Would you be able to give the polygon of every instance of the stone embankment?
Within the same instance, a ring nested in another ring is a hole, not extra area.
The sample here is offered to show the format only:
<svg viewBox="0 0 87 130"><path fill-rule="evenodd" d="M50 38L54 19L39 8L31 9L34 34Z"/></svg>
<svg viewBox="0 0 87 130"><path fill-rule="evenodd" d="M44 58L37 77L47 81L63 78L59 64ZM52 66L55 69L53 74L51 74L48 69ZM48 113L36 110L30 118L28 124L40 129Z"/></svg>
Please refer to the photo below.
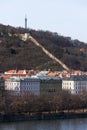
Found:
<svg viewBox="0 0 87 130"><path fill-rule="evenodd" d="M22 121L37 120L46 120L61 119L67 119L82 118L87 118L87 113L62 113L56 114L52 113L54 114L37 114L29 116L30 115L6 115L0 116L0 122L7 122Z"/></svg>

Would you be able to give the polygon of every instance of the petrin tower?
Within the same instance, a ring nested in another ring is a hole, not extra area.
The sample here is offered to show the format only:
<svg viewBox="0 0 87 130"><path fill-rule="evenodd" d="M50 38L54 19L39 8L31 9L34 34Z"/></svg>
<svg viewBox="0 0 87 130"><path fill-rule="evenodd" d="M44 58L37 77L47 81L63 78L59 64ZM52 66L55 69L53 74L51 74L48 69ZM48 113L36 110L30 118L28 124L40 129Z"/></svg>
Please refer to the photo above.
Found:
<svg viewBox="0 0 87 130"><path fill-rule="evenodd" d="M25 14L25 29L27 29L27 16Z"/></svg>

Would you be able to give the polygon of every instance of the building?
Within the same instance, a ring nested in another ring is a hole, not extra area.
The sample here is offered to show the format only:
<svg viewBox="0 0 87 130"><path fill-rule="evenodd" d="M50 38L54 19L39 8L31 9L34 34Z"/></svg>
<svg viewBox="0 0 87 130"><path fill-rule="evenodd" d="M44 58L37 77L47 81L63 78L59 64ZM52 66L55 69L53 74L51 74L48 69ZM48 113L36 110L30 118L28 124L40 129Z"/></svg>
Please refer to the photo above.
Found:
<svg viewBox="0 0 87 130"><path fill-rule="evenodd" d="M40 95L40 80L38 78L24 77L12 77L8 79L5 81L5 90L7 90L11 92L18 93L18 94L31 93L36 95Z"/></svg>
<svg viewBox="0 0 87 130"><path fill-rule="evenodd" d="M17 70L9 70L4 72L4 76L9 76L7 75L12 76L30 76L36 74L37 72L33 70L21 70L15 69Z"/></svg>
<svg viewBox="0 0 87 130"><path fill-rule="evenodd" d="M15 74L22 75L26 75L27 74L27 70L9 70L7 71L3 74L8 75L17 75Z"/></svg>
<svg viewBox="0 0 87 130"><path fill-rule="evenodd" d="M40 92L41 94L45 94L49 93L52 94L58 92L60 92L62 89L62 80L61 79L57 77L45 76L41 76L39 77L40 79Z"/></svg>
<svg viewBox="0 0 87 130"><path fill-rule="evenodd" d="M2 76L0 78L0 90L4 90L4 80Z"/></svg>
<svg viewBox="0 0 87 130"><path fill-rule="evenodd" d="M62 84L61 80L55 80L49 79L51 80L41 80L40 83L40 90L41 94L50 93L50 94L54 93L59 92L62 90Z"/></svg>
<svg viewBox="0 0 87 130"><path fill-rule="evenodd" d="M4 79L1 75L0 77L0 96L3 96L4 94Z"/></svg>
<svg viewBox="0 0 87 130"><path fill-rule="evenodd" d="M38 77L40 80L40 93L41 95L44 94L50 93L51 94L62 91L62 82L61 78L58 77L53 74L55 73L51 73L48 71L41 71L35 75L31 76L34 77Z"/></svg>
<svg viewBox="0 0 87 130"><path fill-rule="evenodd" d="M78 94L82 92L83 90L87 90L87 75L75 75L77 76L74 75L69 78L63 79L62 82L62 88L63 90L67 90L72 94Z"/></svg>

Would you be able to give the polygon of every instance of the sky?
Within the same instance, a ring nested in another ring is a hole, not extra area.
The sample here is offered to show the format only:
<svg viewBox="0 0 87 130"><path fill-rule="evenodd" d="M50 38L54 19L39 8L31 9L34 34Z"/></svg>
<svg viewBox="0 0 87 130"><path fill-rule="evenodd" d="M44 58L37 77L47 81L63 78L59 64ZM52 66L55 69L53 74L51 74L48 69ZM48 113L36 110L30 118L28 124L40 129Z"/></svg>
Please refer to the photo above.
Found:
<svg viewBox="0 0 87 130"><path fill-rule="evenodd" d="M73 39L77 39L86 43L87 43L87 0L0 0L0 23L6 25L10 25L16 27L24 27L25 25L25 15L27 15L28 24L28 28L34 29L37 30L42 30L47 31L56 32L60 35L71 37Z"/></svg>

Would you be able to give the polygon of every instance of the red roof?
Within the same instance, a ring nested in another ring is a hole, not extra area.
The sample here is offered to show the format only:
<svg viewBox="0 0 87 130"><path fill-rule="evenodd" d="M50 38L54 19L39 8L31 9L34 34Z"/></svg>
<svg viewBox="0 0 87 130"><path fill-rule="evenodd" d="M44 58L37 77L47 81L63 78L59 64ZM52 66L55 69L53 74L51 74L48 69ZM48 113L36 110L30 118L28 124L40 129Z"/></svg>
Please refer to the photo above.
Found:
<svg viewBox="0 0 87 130"><path fill-rule="evenodd" d="M57 76L58 75L57 72L50 72L46 75L51 76Z"/></svg>
<svg viewBox="0 0 87 130"><path fill-rule="evenodd" d="M4 80L8 79L12 76L8 75L6 75L2 78L4 78Z"/></svg>
<svg viewBox="0 0 87 130"><path fill-rule="evenodd" d="M5 72L9 73L15 73L17 71L15 70L9 70Z"/></svg>

